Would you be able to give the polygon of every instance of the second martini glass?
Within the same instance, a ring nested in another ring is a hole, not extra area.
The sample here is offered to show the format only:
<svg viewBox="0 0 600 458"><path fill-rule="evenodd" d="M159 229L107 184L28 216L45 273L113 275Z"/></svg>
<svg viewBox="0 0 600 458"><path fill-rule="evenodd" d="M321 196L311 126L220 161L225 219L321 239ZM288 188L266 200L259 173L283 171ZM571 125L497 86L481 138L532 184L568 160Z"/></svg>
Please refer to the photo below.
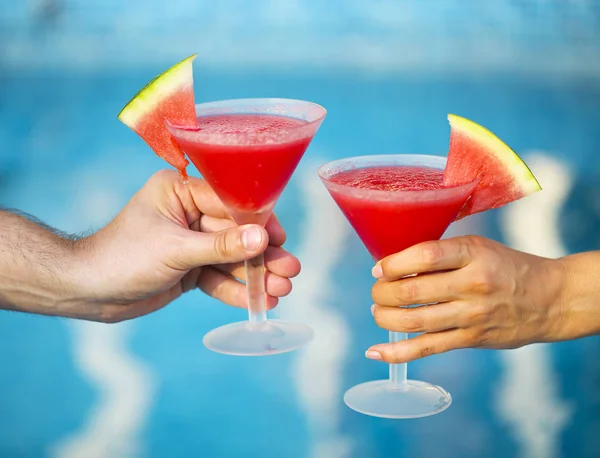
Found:
<svg viewBox="0 0 600 458"><path fill-rule="evenodd" d="M305 101L285 99L237 99L195 105L200 129L188 129L167 125L169 130L189 158L228 209L237 224L265 224L271 215L276 203L308 146L319 128L327 112L319 105ZM264 258L262 254L245 262L249 321L230 324L213 330L204 337L204 344L213 351L233 355L256 356L283 353L299 348L312 339L313 335L311 328L303 324L267 319L266 307Z"/></svg>
<svg viewBox="0 0 600 458"><path fill-rule="evenodd" d="M369 170L384 170L389 177L395 170L413 174L413 181L420 180L418 170L424 168L438 170L441 174L446 164L446 158L424 155L381 155L347 158L328 163L319 168L319 176L338 205L365 245L375 261L419 243L440 238L455 218L476 186L476 182L456 187L420 190L403 189L393 190L374 189L370 186L364 187L355 176L341 184L334 178L340 174L351 174L356 171L368 176ZM386 418L416 418L436 414L446 409L451 403L451 395L441 387L426 382L407 379L407 363L389 365L389 379L373 381L357 385L347 391L343 399L349 407L363 414ZM408 338L406 333L389 332L390 342L397 342Z"/></svg>

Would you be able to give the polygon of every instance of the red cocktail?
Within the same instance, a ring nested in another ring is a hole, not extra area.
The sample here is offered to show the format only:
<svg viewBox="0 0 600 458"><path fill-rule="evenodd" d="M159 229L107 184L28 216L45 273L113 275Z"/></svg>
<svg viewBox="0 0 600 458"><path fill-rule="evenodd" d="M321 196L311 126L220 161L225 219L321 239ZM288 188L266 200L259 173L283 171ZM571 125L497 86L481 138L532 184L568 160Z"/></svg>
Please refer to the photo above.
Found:
<svg viewBox="0 0 600 458"><path fill-rule="evenodd" d="M191 129L168 125L169 130L183 150L228 209L237 224L254 223L264 225L270 216L276 203L325 116L326 110L317 104L298 100L278 99L241 99L195 105L198 127ZM307 325L267 319L266 312L264 257L260 255L246 263L249 321L222 326L205 335L204 342L207 347L218 352L237 355L264 355L282 353L296 349L308 342L312 337L312 331Z"/></svg>
<svg viewBox="0 0 600 458"><path fill-rule="evenodd" d="M375 261L421 242L439 239L461 210L476 186L476 182L454 187L444 187L442 182L446 159L442 157L421 155L383 155L358 157L338 160L324 165L319 169L319 175L328 190L372 256ZM355 386L346 392L344 399L348 406L361 413L388 418L417 418L441 412L451 404L451 396L443 388L424 382L407 379L406 364L392 364L389 379L369 382ZM390 332L390 340L394 342L408 338L405 333Z"/></svg>

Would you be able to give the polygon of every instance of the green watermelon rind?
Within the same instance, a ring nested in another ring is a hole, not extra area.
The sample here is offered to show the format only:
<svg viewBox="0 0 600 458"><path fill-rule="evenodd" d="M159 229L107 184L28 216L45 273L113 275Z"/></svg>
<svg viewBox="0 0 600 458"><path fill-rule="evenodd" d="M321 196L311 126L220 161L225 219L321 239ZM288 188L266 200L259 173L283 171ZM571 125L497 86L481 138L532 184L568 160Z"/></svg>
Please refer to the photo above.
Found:
<svg viewBox="0 0 600 458"><path fill-rule="evenodd" d="M179 62L155 77L139 91L131 99L116 117L122 122L129 127L134 129L138 122L155 109L167 96L176 92L193 81L192 72L192 63L198 54L194 54Z"/></svg>
<svg viewBox="0 0 600 458"><path fill-rule="evenodd" d="M529 195L542 189L541 186L527 165L518 154L492 132L484 127L466 118L453 114L448 114L448 120L451 126L452 130L467 136L475 142L484 145L491 156L493 156L504 165L504 172L511 176L522 193L522 197Z"/></svg>

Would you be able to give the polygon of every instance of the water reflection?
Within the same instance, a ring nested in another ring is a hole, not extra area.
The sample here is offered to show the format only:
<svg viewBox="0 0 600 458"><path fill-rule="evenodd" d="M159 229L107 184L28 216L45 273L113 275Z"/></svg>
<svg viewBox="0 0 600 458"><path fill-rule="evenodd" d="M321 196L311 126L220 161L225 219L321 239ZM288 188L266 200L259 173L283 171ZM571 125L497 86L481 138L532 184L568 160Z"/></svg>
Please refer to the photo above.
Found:
<svg viewBox="0 0 600 458"><path fill-rule="evenodd" d="M517 149L537 145L545 150L528 156L545 190L503 210L468 218L451 227L447 236L468 233L487 235L519 248L549 256L598 247L598 182L593 172L600 166L598 137L600 90L549 86L509 80L434 82L362 79L345 75L293 78L287 75L198 74L203 99L273 94L321 101L331 112L276 209L288 235L287 249L299 255L304 266L291 295L281 301L280 315L313 325L317 335L313 344L300 352L266 359L233 358L211 353L202 346L202 335L211 328L244 318L244 314L193 293L156 314L131 323L127 329L67 325L62 321L0 313L0 349L6 360L0 371L0 456L68 456L87 449L104 456L186 458L202 452L208 456L389 458L393 457L435 457L579 456L599 456L597 383L599 342L597 338L507 352L464 350L427 358L408 366L415 378L438 383L450 391L455 401L447 411L429 419L404 422L376 419L353 412L343 404L343 391L358 383L387 376L387 365L365 359L364 352L370 345L387 340L387 332L377 328L370 314L372 260L318 180L314 170L323 162L344 156L405 151L440 154L447 145L446 112L455 110L494 128ZM0 151L1 169L10 176L0 191L0 203L17 207L69 232L89 231L106 222L162 163L114 117L147 74L138 70L126 76L28 74L5 78L1 87L0 139L12 149ZM120 383L111 365L117 366L129 381ZM118 425L124 433L108 444ZM52 411L52 425L43 420Z"/></svg>
<svg viewBox="0 0 600 458"><path fill-rule="evenodd" d="M576 176L570 192L565 202L563 213L559 221L559 225L565 245L570 253L596 250L600 249L600 170L592 165L588 170L582 171Z"/></svg>
<svg viewBox="0 0 600 458"><path fill-rule="evenodd" d="M306 413L312 440L310 451L310 458L343 458L352 456L353 438L342 429L341 419L346 409L341 401L345 388L343 375L350 349L350 330L344 314L344 305L339 303L339 285L335 283L333 277L343 263L349 226L317 177L316 170L325 160L315 160L302 167L298 174L299 187L303 205L302 232L304 236L297 253L303 265L303 274L295 281L292 302L281 312L291 319L309 324L315 330L315 338L310 345L298 353L292 370L295 377L296 389L301 400L301 404Z"/></svg>
<svg viewBox="0 0 600 458"><path fill-rule="evenodd" d="M507 422L518 444L518 456L524 458L552 458L561 456L559 444L564 428L571 420L573 405L561 398L559 379L550 344L541 344L499 353L504 366L495 404L500 417ZM546 257L557 258L568 254L559 231L559 222L562 218L564 204L572 186L572 173L568 164L541 152L528 153L524 158L542 185L542 191L510 205L503 210L501 224L508 245L519 250Z"/></svg>

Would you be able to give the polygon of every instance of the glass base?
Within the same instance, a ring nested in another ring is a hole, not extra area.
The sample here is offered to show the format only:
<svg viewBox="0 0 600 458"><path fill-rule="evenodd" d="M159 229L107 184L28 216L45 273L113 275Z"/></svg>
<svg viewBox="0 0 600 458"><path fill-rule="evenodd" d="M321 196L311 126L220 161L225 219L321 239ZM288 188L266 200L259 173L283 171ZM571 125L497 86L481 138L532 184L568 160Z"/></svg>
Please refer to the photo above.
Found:
<svg viewBox="0 0 600 458"><path fill-rule="evenodd" d="M217 328L204 335L203 343L209 350L225 354L241 356L261 356L278 354L296 350L312 340L314 334L311 328L303 324L270 319L264 322L252 324L248 321L234 323Z"/></svg>
<svg viewBox="0 0 600 458"><path fill-rule="evenodd" d="M448 408L452 401L451 395L441 387L422 381L409 380L398 386L394 385L388 380L378 380L357 385L345 392L344 401L351 409L363 414L377 417L395 419L409 419L429 416L439 413Z"/></svg>

